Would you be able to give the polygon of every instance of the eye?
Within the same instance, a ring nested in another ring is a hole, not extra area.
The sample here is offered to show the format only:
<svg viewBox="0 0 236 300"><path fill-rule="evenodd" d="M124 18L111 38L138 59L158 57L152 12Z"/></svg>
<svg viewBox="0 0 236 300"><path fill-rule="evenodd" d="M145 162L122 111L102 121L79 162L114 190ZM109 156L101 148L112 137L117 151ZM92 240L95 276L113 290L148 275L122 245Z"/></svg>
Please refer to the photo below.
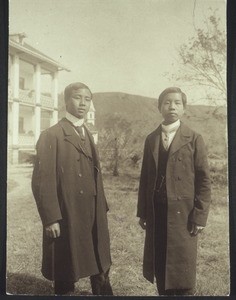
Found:
<svg viewBox="0 0 236 300"><path fill-rule="evenodd" d="M73 98L73 99L78 100L82 99L81 98L81 96L76 96L74 97Z"/></svg>

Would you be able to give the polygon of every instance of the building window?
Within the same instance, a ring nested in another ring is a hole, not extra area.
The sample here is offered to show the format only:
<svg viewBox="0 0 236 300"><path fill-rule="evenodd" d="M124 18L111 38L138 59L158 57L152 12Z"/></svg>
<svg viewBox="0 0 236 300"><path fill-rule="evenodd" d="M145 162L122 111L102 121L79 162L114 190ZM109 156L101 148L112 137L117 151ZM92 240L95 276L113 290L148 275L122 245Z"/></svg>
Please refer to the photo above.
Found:
<svg viewBox="0 0 236 300"><path fill-rule="evenodd" d="M41 131L42 131L50 127L51 125L51 120L52 116L51 112L42 110L41 113Z"/></svg>
<svg viewBox="0 0 236 300"><path fill-rule="evenodd" d="M25 78L21 77L19 79L19 88L23 90L25 87Z"/></svg>
<svg viewBox="0 0 236 300"><path fill-rule="evenodd" d="M19 117L19 133L21 134L25 133L24 128L24 118L23 117Z"/></svg>

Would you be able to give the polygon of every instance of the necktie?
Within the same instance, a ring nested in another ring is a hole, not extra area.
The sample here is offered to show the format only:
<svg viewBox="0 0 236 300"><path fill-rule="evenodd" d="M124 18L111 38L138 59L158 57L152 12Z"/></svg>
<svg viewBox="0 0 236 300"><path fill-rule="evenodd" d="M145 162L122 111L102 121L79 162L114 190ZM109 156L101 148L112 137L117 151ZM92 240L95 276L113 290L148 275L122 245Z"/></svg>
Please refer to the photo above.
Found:
<svg viewBox="0 0 236 300"><path fill-rule="evenodd" d="M170 134L174 132L176 132L179 127L180 126L177 126L168 131L163 128L162 127L163 136L164 134L163 139L163 145L166 150L168 150L169 146Z"/></svg>
<svg viewBox="0 0 236 300"><path fill-rule="evenodd" d="M164 135L163 140L163 145L166 150L168 150L169 144L170 133L166 132L163 131Z"/></svg>
<svg viewBox="0 0 236 300"><path fill-rule="evenodd" d="M85 136L84 136L82 128L84 126L76 126L76 128L75 126L76 130L79 134L82 141L83 142L85 142Z"/></svg>

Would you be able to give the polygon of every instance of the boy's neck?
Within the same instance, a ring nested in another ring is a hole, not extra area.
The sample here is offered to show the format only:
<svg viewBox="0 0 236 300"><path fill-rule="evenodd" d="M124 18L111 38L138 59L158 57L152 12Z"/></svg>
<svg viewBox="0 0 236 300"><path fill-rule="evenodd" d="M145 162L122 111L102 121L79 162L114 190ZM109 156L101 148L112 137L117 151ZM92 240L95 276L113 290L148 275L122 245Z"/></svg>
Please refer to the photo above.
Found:
<svg viewBox="0 0 236 300"><path fill-rule="evenodd" d="M169 126L173 124L173 125L177 124L176 125L180 123L180 119L179 119L176 121L171 123L167 122L164 120L162 123L162 125L167 126Z"/></svg>
<svg viewBox="0 0 236 300"><path fill-rule="evenodd" d="M75 126L82 126L84 123L84 119L80 119L76 117L68 112L66 112L66 117L65 115L66 119L67 119Z"/></svg>

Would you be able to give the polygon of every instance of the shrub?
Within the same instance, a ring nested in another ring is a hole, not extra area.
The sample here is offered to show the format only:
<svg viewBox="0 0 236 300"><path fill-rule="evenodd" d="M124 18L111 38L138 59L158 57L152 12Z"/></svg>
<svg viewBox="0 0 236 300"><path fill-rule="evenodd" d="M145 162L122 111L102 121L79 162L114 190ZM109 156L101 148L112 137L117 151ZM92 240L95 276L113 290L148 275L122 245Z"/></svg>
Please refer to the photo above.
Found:
<svg viewBox="0 0 236 300"><path fill-rule="evenodd" d="M228 181L228 179L227 175L228 169L227 164L221 161L220 162L216 161L218 162L210 162L210 168L211 182L216 185L227 185Z"/></svg>

